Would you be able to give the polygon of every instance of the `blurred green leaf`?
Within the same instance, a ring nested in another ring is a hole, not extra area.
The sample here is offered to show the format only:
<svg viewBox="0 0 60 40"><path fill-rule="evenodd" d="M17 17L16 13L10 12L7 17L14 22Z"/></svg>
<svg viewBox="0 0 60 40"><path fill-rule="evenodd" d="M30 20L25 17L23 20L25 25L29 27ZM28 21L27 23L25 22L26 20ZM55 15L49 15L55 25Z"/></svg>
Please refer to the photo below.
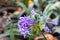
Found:
<svg viewBox="0 0 60 40"><path fill-rule="evenodd" d="M43 13L45 15L49 14L47 13L52 9L50 9L52 4L48 4L44 10Z"/></svg>
<svg viewBox="0 0 60 40"><path fill-rule="evenodd" d="M22 0L22 1L27 7L28 1L28 0Z"/></svg>
<svg viewBox="0 0 60 40"><path fill-rule="evenodd" d="M58 25L60 25L60 17L59 15Z"/></svg>
<svg viewBox="0 0 60 40"><path fill-rule="evenodd" d="M55 10L58 14L59 16L60 14L60 8L56 7L56 10Z"/></svg>
<svg viewBox="0 0 60 40"><path fill-rule="evenodd" d="M14 36L14 32L12 26L10 28L10 36L11 40L15 40Z"/></svg>

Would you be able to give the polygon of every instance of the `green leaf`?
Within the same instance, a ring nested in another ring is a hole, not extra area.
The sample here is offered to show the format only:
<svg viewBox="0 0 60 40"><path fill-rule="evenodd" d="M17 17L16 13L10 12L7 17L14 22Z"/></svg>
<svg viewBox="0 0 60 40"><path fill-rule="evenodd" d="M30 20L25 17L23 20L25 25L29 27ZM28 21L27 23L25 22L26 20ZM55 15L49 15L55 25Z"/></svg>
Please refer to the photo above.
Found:
<svg viewBox="0 0 60 40"><path fill-rule="evenodd" d="M10 36L11 40L15 40L14 36L14 32L12 26L10 28Z"/></svg>
<svg viewBox="0 0 60 40"><path fill-rule="evenodd" d="M40 31L39 27L38 29L37 27L36 34L37 35L39 35Z"/></svg>
<svg viewBox="0 0 60 40"><path fill-rule="evenodd" d="M36 32L34 33L37 37L41 31L39 27L39 24L37 24L35 25L36 29Z"/></svg>
<svg viewBox="0 0 60 40"><path fill-rule="evenodd" d="M50 9L52 4L48 4L44 10L43 13L45 15L49 14L48 13L48 11L52 10Z"/></svg>
<svg viewBox="0 0 60 40"><path fill-rule="evenodd" d="M59 15L58 25L60 25L60 17Z"/></svg>
<svg viewBox="0 0 60 40"><path fill-rule="evenodd" d="M22 0L22 1L27 7L28 1L28 0Z"/></svg>
<svg viewBox="0 0 60 40"><path fill-rule="evenodd" d="M58 14L59 16L60 14L60 8L56 7L57 8L56 11Z"/></svg>
<svg viewBox="0 0 60 40"><path fill-rule="evenodd" d="M48 3L54 3L58 1L59 0L49 0Z"/></svg>
<svg viewBox="0 0 60 40"><path fill-rule="evenodd" d="M47 21L50 17L50 16L53 12L53 10L52 10L48 12L48 15L46 15L46 19Z"/></svg>

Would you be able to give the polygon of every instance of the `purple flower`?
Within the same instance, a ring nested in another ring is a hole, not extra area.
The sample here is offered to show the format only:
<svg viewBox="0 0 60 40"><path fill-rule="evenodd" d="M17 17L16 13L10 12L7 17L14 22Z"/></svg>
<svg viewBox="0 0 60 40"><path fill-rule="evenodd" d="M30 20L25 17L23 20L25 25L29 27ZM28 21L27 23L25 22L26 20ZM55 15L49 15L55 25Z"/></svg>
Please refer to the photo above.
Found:
<svg viewBox="0 0 60 40"><path fill-rule="evenodd" d="M51 23L56 26L58 25L58 21L56 20L52 20L52 22Z"/></svg>
<svg viewBox="0 0 60 40"><path fill-rule="evenodd" d="M47 25L45 28L46 33L47 32L51 32L51 31L48 27Z"/></svg>
<svg viewBox="0 0 60 40"><path fill-rule="evenodd" d="M53 21L48 22L50 21L46 21L46 22L51 24L55 26L56 26L58 25L58 21L56 20L51 20Z"/></svg>
<svg viewBox="0 0 60 40"><path fill-rule="evenodd" d="M40 16L43 16L43 14L41 10L40 12Z"/></svg>
<svg viewBox="0 0 60 40"><path fill-rule="evenodd" d="M30 26L36 24L36 22L33 22L31 18L27 17L21 17L19 18L20 20L18 22L18 26L19 30L24 37L28 34L29 34L30 28Z"/></svg>
<svg viewBox="0 0 60 40"><path fill-rule="evenodd" d="M36 14L36 9L34 7L31 12L31 13L34 17Z"/></svg>

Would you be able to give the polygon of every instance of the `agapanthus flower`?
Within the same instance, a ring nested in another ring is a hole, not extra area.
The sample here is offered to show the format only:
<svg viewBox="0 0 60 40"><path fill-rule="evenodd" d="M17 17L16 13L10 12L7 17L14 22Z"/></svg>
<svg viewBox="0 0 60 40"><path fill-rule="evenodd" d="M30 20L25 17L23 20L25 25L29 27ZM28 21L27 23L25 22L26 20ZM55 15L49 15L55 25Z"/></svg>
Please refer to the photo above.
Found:
<svg viewBox="0 0 60 40"><path fill-rule="evenodd" d="M24 37L26 37L27 34L29 34L30 28L30 26L36 24L36 22L33 22L31 18L27 17L20 17L18 22L18 26L19 30Z"/></svg>

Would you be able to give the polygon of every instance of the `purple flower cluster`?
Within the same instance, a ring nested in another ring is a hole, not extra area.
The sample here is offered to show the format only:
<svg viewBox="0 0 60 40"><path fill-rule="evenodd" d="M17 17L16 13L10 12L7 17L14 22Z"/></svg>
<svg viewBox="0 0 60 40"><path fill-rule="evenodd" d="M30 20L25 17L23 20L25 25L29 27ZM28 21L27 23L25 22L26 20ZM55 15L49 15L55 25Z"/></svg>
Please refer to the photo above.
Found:
<svg viewBox="0 0 60 40"><path fill-rule="evenodd" d="M33 22L31 18L27 17L20 17L18 23L19 30L24 37L26 37L27 34L29 34L30 28L30 26L36 24L36 22Z"/></svg>

